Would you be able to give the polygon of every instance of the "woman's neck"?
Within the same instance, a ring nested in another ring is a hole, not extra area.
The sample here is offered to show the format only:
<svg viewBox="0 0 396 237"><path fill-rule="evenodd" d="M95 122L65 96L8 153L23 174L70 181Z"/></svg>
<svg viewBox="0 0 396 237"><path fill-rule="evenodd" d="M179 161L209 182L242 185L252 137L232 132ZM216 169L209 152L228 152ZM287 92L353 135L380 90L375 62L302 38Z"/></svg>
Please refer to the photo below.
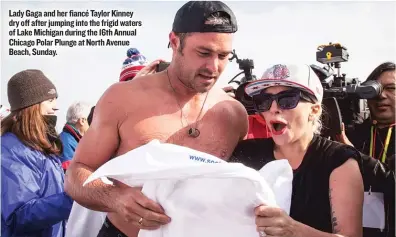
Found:
<svg viewBox="0 0 396 237"><path fill-rule="evenodd" d="M287 159L293 170L297 169L300 165L305 155L309 145L313 138L313 133L309 133L304 135L299 139L297 141L279 146L275 144L274 154L276 159Z"/></svg>

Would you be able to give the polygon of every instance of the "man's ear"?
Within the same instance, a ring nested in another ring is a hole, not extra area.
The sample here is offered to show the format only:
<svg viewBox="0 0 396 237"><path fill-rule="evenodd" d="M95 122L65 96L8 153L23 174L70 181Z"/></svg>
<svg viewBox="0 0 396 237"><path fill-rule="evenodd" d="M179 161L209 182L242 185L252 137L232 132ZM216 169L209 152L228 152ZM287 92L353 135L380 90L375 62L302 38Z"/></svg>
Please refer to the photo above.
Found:
<svg viewBox="0 0 396 237"><path fill-rule="evenodd" d="M174 50L176 50L178 48L179 40L179 39L173 31L169 33L169 37L170 47Z"/></svg>

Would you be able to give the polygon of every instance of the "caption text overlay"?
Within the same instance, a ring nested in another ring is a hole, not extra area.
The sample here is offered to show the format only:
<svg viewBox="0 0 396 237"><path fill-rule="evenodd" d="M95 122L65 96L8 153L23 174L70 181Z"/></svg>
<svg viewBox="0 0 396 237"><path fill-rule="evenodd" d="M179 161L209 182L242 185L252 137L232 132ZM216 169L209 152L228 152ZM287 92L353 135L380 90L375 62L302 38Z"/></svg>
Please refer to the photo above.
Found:
<svg viewBox="0 0 396 237"><path fill-rule="evenodd" d="M137 36L139 28L143 26L142 21L135 19L136 17L133 11L109 10L110 11L100 10L49 10L41 11L19 10L9 10L9 23L8 54L18 56L50 56L54 57L58 55L57 49L63 48L86 47L118 47L116 46L128 47L133 36Z"/></svg>

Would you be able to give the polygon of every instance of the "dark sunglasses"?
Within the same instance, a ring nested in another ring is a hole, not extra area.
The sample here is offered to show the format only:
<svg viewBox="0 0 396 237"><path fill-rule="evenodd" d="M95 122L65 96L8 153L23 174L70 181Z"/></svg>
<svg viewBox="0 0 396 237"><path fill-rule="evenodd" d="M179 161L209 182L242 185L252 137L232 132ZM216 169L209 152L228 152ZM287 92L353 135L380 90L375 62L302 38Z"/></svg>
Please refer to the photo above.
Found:
<svg viewBox="0 0 396 237"><path fill-rule="evenodd" d="M254 107L257 112L264 112L268 111L271 107L273 101L276 101L279 108L283 110L287 110L294 109L298 105L299 101L304 101L314 103L314 100L308 95L297 89L288 90L281 92L277 94L269 94L263 92L257 95L253 96L253 101Z"/></svg>

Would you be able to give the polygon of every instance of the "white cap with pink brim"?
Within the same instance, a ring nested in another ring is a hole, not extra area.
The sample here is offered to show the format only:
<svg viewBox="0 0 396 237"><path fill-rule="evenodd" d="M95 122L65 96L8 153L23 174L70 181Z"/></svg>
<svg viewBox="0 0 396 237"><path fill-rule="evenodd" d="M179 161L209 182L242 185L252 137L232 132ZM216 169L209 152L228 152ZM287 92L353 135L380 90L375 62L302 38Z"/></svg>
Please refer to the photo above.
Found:
<svg viewBox="0 0 396 237"><path fill-rule="evenodd" d="M283 86L296 88L305 91L314 96L318 102L322 102L323 96L323 88L319 78L309 65L303 64L276 64L265 71L261 79L252 82L248 84L245 88L246 95L253 96L260 93L264 89L274 86Z"/></svg>

